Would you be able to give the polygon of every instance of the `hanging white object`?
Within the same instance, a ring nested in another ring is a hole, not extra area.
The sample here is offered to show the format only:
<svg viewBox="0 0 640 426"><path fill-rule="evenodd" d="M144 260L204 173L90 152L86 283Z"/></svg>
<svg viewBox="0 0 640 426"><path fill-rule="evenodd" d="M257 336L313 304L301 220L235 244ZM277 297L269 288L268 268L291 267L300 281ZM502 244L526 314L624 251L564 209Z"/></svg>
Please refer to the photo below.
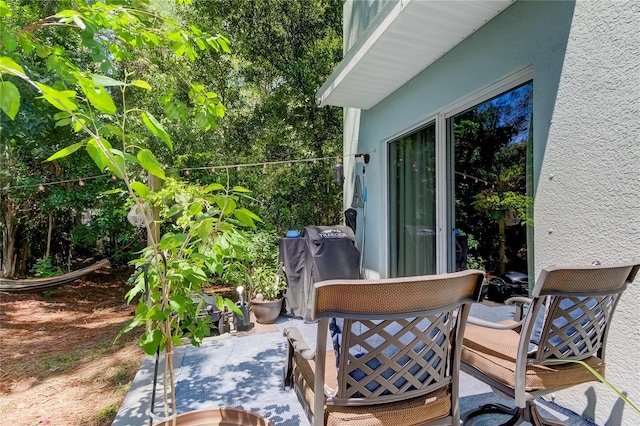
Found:
<svg viewBox="0 0 640 426"><path fill-rule="evenodd" d="M135 203L132 207L127 216L128 221L134 226L140 228L145 227L153 222L153 214L151 206L147 204L139 204Z"/></svg>
<svg viewBox="0 0 640 426"><path fill-rule="evenodd" d="M355 177L354 189L354 193L351 207L354 208L363 208L364 206L363 194L362 187L359 174L358 176L357 174Z"/></svg>

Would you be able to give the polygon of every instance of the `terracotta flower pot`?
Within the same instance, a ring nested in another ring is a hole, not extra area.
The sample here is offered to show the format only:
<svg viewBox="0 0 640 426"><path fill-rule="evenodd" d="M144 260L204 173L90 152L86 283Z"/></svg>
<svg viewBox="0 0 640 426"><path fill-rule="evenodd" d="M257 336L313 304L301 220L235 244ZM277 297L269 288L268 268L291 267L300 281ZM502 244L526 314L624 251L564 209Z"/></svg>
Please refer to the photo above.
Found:
<svg viewBox="0 0 640 426"><path fill-rule="evenodd" d="M179 426L274 426L274 424L261 416L255 413L239 409L229 408L213 408L209 409L197 410L178 415L175 423ZM158 426L171 426L173 421L165 421Z"/></svg>
<svg viewBox="0 0 640 426"><path fill-rule="evenodd" d="M283 298L275 300L252 300L251 302L252 310L257 322L261 324L270 324L274 323L280 314L282 308Z"/></svg>

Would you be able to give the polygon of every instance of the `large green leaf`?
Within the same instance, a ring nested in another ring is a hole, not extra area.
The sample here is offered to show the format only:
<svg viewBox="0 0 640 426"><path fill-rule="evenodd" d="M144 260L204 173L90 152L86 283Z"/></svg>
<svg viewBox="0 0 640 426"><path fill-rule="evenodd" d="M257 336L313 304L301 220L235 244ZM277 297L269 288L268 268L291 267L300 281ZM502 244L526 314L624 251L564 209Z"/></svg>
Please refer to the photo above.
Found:
<svg viewBox="0 0 640 426"><path fill-rule="evenodd" d="M137 153L137 158L141 166L150 173L155 176L161 179L166 180L166 176L161 166L161 165L151 151L147 149L142 149Z"/></svg>
<svg viewBox="0 0 640 426"><path fill-rule="evenodd" d="M7 52L11 52L15 51L18 45L18 41L15 33L6 31L2 31L1 40L2 38L2 43Z"/></svg>
<svg viewBox="0 0 640 426"><path fill-rule="evenodd" d="M149 83L143 80L134 80L132 83L132 85L138 87L143 88L147 90L152 90L152 88Z"/></svg>
<svg viewBox="0 0 640 426"><path fill-rule="evenodd" d="M16 115L19 110L20 104L20 95L19 91L15 85L11 82L7 81L0 81L0 108L14 121Z"/></svg>
<svg viewBox="0 0 640 426"><path fill-rule="evenodd" d="M65 157L76 151L86 145L86 142L82 142L76 143L66 147L62 149L55 153L45 160L46 161L52 161L61 158Z"/></svg>
<svg viewBox="0 0 640 426"><path fill-rule="evenodd" d="M161 331L156 329L157 330L152 330L143 334L141 341L141 346L147 355L154 355L160 346L162 339L162 335Z"/></svg>
<svg viewBox="0 0 640 426"><path fill-rule="evenodd" d="M11 11L8 7L5 1L1 0L0 1L0 16L5 17L10 17L11 15Z"/></svg>
<svg viewBox="0 0 640 426"><path fill-rule="evenodd" d="M207 218L202 221L199 225L197 229L197 233L199 237L203 240L206 240L209 236L210 235L213 228L213 219L211 218Z"/></svg>
<svg viewBox="0 0 640 426"><path fill-rule="evenodd" d="M205 193L221 190L225 188L222 184L218 183L213 183L209 185L202 191Z"/></svg>
<svg viewBox="0 0 640 426"><path fill-rule="evenodd" d="M116 80L110 77L102 75L93 75L92 78L93 83L97 85L105 87L116 86L125 86L126 84L127 83L117 80Z"/></svg>
<svg viewBox="0 0 640 426"><path fill-rule="evenodd" d="M124 180L125 169L126 167L124 158L119 156L112 156L112 161L109 161L107 166L110 171L117 177Z"/></svg>
<svg viewBox="0 0 640 426"><path fill-rule="evenodd" d="M241 186L234 186L233 189L233 191L243 193L248 193L252 191L246 188Z"/></svg>
<svg viewBox="0 0 640 426"><path fill-rule="evenodd" d="M224 215L228 215L236 209L237 205L237 203L231 198L227 197L224 197L217 199L216 202L219 207L222 211Z"/></svg>
<svg viewBox="0 0 640 426"><path fill-rule="evenodd" d="M233 301L225 298L224 301L225 305L232 311L237 314L241 316L243 316L243 313Z"/></svg>
<svg viewBox="0 0 640 426"><path fill-rule="evenodd" d="M244 225L254 229L256 228L254 221L258 221L263 222L259 217L249 210L245 208L237 208L232 214Z"/></svg>
<svg viewBox="0 0 640 426"><path fill-rule="evenodd" d="M199 214L203 211L204 207L201 203L196 202L190 206L189 207L188 211L190 215L195 215Z"/></svg>
<svg viewBox="0 0 640 426"><path fill-rule="evenodd" d="M5 73L17 76L25 79L26 75L24 69L18 64L9 57L0 57L0 73Z"/></svg>
<svg viewBox="0 0 640 426"><path fill-rule="evenodd" d="M87 144L86 150L97 166L102 172L109 167L109 161L106 155L100 148L97 142L92 139ZM111 149L111 145L107 141L103 139L102 143L107 149Z"/></svg>
<svg viewBox="0 0 640 426"><path fill-rule="evenodd" d="M186 309L187 304L189 301L186 297L179 295L175 295L170 298L170 299L169 303L173 311L177 313L177 314L181 316L185 314L184 313Z"/></svg>
<svg viewBox="0 0 640 426"><path fill-rule="evenodd" d="M173 145L171 139L162 126L151 114L147 112L143 112L141 116L144 123L147 127L153 133L166 143L172 153L173 153Z"/></svg>
<svg viewBox="0 0 640 426"><path fill-rule="evenodd" d="M76 91L59 91L36 81L36 84L40 89L43 95L41 97L48 101L54 107L63 111L72 111L78 108L76 101Z"/></svg>
<svg viewBox="0 0 640 426"><path fill-rule="evenodd" d="M116 111L116 107L114 102L109 93L102 86L96 85L93 81L86 78L80 78L78 82L83 92L93 107L106 114L114 114Z"/></svg>
<svg viewBox="0 0 640 426"><path fill-rule="evenodd" d="M143 198L144 198L149 194L150 190L147 185L137 181L134 181L130 183L131 189L139 196Z"/></svg>

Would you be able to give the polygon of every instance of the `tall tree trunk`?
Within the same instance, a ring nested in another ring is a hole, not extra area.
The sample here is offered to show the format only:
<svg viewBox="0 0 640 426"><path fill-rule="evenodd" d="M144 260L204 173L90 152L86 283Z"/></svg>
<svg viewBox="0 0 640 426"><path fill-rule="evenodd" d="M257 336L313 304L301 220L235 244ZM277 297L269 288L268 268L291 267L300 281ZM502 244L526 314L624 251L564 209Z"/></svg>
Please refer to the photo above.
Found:
<svg viewBox="0 0 640 426"><path fill-rule="evenodd" d="M15 273L16 263L16 252L15 254L16 243L17 227L15 222L15 218L17 211L17 204L9 197L5 197L5 207L2 211L3 228L2 229L2 264L0 268L0 277L13 277Z"/></svg>
<svg viewBox="0 0 640 426"><path fill-rule="evenodd" d="M48 228L47 241L45 257L48 258L50 255L51 240L52 236L53 220L53 212L49 212L48 221Z"/></svg>
<svg viewBox="0 0 640 426"><path fill-rule="evenodd" d="M19 234L16 241L19 241L19 247L16 251L15 275L19 277L24 277L28 275L28 259L30 259L30 254L29 256L31 246L30 241L26 238L22 238Z"/></svg>

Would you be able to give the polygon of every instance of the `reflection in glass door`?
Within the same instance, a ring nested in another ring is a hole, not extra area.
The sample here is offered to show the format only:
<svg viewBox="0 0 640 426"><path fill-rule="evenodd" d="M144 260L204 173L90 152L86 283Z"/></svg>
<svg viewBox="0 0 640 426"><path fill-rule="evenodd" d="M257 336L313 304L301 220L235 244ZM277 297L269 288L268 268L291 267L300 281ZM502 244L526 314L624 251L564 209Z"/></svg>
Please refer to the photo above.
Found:
<svg viewBox="0 0 640 426"><path fill-rule="evenodd" d="M435 124L432 123L421 129L389 144L389 169L390 267L389 276L393 277L432 274L436 272L436 230L435 133Z"/></svg>
<svg viewBox="0 0 640 426"><path fill-rule="evenodd" d="M528 274L527 239L527 227L533 224L532 211L532 200L528 186L527 161L531 157L530 128L532 112L532 81L524 84L456 115L447 120L449 153L451 166L449 195L453 195L452 206L454 232L449 241L449 271L475 267L487 271L489 276L503 274L508 271L514 271L524 274Z"/></svg>

